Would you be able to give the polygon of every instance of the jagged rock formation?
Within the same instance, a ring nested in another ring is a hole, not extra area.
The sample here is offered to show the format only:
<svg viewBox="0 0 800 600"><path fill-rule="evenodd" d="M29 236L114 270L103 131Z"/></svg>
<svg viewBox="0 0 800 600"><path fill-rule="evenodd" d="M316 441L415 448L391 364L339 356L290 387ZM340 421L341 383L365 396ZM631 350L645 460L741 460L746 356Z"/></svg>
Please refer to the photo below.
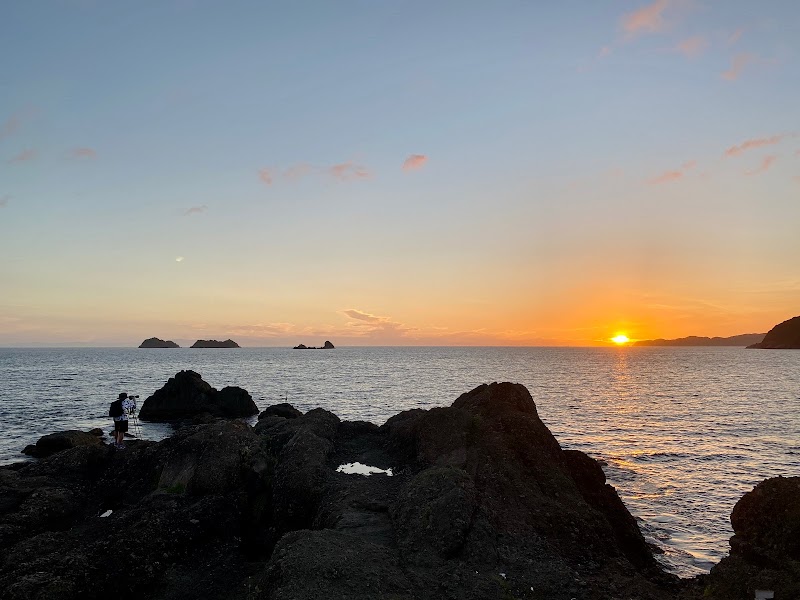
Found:
<svg viewBox="0 0 800 600"><path fill-rule="evenodd" d="M765 334L761 333L754 333L752 334L742 334L729 337L712 337L690 336L682 338L671 339L640 340L633 343L634 346L678 346L682 347L699 346L722 346L745 347L760 342L764 339Z"/></svg>
<svg viewBox="0 0 800 600"><path fill-rule="evenodd" d="M237 343L230 339L228 339L224 341L212 340L198 340L193 344L192 344L191 348L241 348Z"/></svg>
<svg viewBox="0 0 800 600"><path fill-rule="evenodd" d="M140 419L151 421L168 421L191 417L204 413L225 417L248 417L258 413L258 409L248 392L240 387L226 387L218 391L203 380L199 374L189 369L178 373L162 387L144 401L139 413Z"/></svg>
<svg viewBox="0 0 800 600"><path fill-rule="evenodd" d="M457 399L451 407L401 412L381 427L365 422L346 422L320 408L303 414L286 404L265 409L254 429L242 422L216 419L183 427L163 442L130 441L125 452L98 445L65 449L39 461L0 467L0 598L203 598L320 600L329 598L433 600L442 598L506 600L512 598L698 600L723 585L713 572L709 584L682 582L660 570L634 521L594 460L579 451L564 451L539 419L533 401L524 386L505 383L481 386ZM786 528L796 514L797 491L782 490L734 511L738 536L766 552L771 561L796 552L796 529ZM351 461L392 469L395 475L351 476L336 469ZM778 531L781 546L770 545Z"/></svg>
<svg viewBox="0 0 800 600"><path fill-rule="evenodd" d="M299 345L294 347L293 349L333 349L335 348L333 344L329 341L325 341L323 346L321 347L310 347L303 344L299 344Z"/></svg>
<svg viewBox="0 0 800 600"><path fill-rule="evenodd" d="M163 340L159 338L153 337L145 340L140 344L139 348L179 348L180 346L174 342L170 340Z"/></svg>
<svg viewBox="0 0 800 600"><path fill-rule="evenodd" d="M774 349L800 349L800 316L796 316L775 326L769 331L761 342L747 347L749 348Z"/></svg>

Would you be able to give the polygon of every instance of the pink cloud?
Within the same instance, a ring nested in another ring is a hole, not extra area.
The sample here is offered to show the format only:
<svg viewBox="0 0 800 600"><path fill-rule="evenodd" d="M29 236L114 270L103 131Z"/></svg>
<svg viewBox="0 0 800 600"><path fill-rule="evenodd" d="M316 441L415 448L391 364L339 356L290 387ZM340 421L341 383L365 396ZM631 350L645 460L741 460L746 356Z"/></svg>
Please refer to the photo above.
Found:
<svg viewBox="0 0 800 600"><path fill-rule="evenodd" d="M684 173L679 170L675 170L671 171L667 171L658 176L655 177L650 180L650 183L656 185L675 181L679 180L683 177Z"/></svg>
<svg viewBox="0 0 800 600"><path fill-rule="evenodd" d="M709 41L703 36L695 36L681 41L677 44L676 49L678 51L688 58L692 58L701 55L709 45Z"/></svg>
<svg viewBox="0 0 800 600"><path fill-rule="evenodd" d="M402 169L405 171L410 171L419 169L423 167L427 161L427 156L418 154L412 154L403 162Z"/></svg>
<svg viewBox="0 0 800 600"><path fill-rule="evenodd" d="M340 181L346 181L354 179L363 179L371 177L369 171L363 166L355 164L351 161L334 165L329 168L330 174L336 179Z"/></svg>
<svg viewBox="0 0 800 600"><path fill-rule="evenodd" d="M2 208L6 207L11 199L11 195L5 195L1 197L0 198L0 208Z"/></svg>
<svg viewBox="0 0 800 600"><path fill-rule="evenodd" d="M261 181L270 186L273 182L273 176L271 170L267 168L262 168L258 170L258 176Z"/></svg>
<svg viewBox="0 0 800 600"><path fill-rule="evenodd" d="M734 45L739 41L742 36L744 32L744 28L739 28L729 36L728 40L727 40L729 45Z"/></svg>
<svg viewBox="0 0 800 600"><path fill-rule="evenodd" d="M184 212L184 216L189 216L193 214L200 214L204 212L208 209L207 205L200 205L202 206L191 207Z"/></svg>
<svg viewBox="0 0 800 600"><path fill-rule="evenodd" d="M87 147L78 147L69 151L68 156L75 159L92 159L96 158L97 154L95 150Z"/></svg>
<svg viewBox="0 0 800 600"><path fill-rule="evenodd" d="M777 158L777 156L773 155L767 155L762 161L760 165L756 168L750 171L745 172L748 175L755 175L767 171L773 165Z"/></svg>
<svg viewBox="0 0 800 600"><path fill-rule="evenodd" d="M308 175L313 171L313 167L311 165L304 163L299 163L292 166L285 170L283 174L284 177L291 180L298 180L303 178Z"/></svg>
<svg viewBox="0 0 800 600"><path fill-rule="evenodd" d="M756 138L747 140L737 146L736 145L729 148L725 151L725 156L736 156L748 150L760 147L777 144L786 136L782 134L783 135L777 135L766 138Z"/></svg>
<svg viewBox="0 0 800 600"><path fill-rule="evenodd" d="M673 182L680 180L685 176L686 172L696 167L696 161L690 160L683 163L679 169L670 170L650 179L648 183L656 185Z"/></svg>
<svg viewBox="0 0 800 600"><path fill-rule="evenodd" d="M631 13L624 15L622 19L622 27L625 32L629 34L635 34L643 31L652 33L662 30L665 24L663 16L663 13L670 3L670 0L657 0L651 4L643 7Z"/></svg>
<svg viewBox="0 0 800 600"><path fill-rule="evenodd" d="M13 115L7 119L0 128L0 140L13 134L19 129L21 121L19 115Z"/></svg>
<svg viewBox="0 0 800 600"><path fill-rule="evenodd" d="M18 154L18 155L7 161L9 163L19 163L31 161L37 158L38 154L37 150L31 149L26 149Z"/></svg>
<svg viewBox="0 0 800 600"><path fill-rule="evenodd" d="M603 46L598 53L598 58L601 59L605 58L612 54L612 49L608 46Z"/></svg>
<svg viewBox="0 0 800 600"><path fill-rule="evenodd" d="M738 79L745 67L754 62L755 58L752 54L746 53L740 53L733 57L732 61L731 68L725 71L721 74L722 78L729 81L734 81Z"/></svg>

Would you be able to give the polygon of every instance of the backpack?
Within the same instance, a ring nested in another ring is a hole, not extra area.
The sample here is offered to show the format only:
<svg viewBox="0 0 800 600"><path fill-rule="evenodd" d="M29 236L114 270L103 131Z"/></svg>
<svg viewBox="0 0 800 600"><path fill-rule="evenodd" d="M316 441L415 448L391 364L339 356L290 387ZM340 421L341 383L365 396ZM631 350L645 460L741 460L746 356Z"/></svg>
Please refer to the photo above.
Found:
<svg viewBox="0 0 800 600"><path fill-rule="evenodd" d="M123 415L122 400L115 400L110 404L109 413L109 417L119 417Z"/></svg>

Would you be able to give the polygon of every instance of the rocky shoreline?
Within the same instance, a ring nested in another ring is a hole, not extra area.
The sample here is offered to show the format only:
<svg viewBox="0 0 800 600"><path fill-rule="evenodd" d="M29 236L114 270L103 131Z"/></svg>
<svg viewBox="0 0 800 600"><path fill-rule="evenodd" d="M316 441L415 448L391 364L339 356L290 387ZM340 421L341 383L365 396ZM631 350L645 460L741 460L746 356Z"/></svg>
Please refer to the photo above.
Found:
<svg viewBox="0 0 800 600"><path fill-rule="evenodd" d="M333 598L452 599L752 599L756 589L773 590L775 600L800 598L800 477L767 479L743 497L732 511L731 553L707 575L683 581L664 571L654 558L637 525L594 459L579 451L563 450L538 416L534 402L524 386L508 383L485 384L459 397L450 407L400 412L382 425L343 421L323 408L302 413L286 403L262 411L255 426L196 410L195 396L204 394L219 415L232 414L196 373L182 372L151 397L169 405L168 418L181 419L173 436L160 442L130 440L125 451L116 451L94 435L49 436L37 460L0 467L0 598L141 598L328 599ZM337 471L340 465L355 462L393 471L368 477ZM236 407L250 409L243 389L230 396Z"/></svg>

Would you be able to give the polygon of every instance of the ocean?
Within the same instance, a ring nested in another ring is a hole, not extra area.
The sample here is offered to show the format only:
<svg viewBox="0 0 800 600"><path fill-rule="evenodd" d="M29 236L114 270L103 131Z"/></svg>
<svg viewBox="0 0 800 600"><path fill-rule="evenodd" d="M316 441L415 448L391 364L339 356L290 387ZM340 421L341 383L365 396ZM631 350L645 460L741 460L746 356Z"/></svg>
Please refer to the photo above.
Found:
<svg viewBox="0 0 800 600"><path fill-rule="evenodd" d="M45 434L64 429L109 428L108 405L120 391L141 395L140 403L182 368L197 371L213 386L239 385L250 392L260 409L286 400L303 411L322 406L344 419L382 423L401 410L449 405L461 394L484 382L509 381L525 384L534 398L540 416L564 448L583 450L601 462L609 480L638 521L646 537L665 551L658 559L673 572L684 577L706 572L727 553L731 530L729 516L736 501L762 479L779 475L800 475L800 352L719 348L557 348L343 347L334 350L306 351L277 348L209 349L129 349L96 348L0 349L0 465L26 459L19 451ZM142 437L157 440L170 434L169 425L142 423Z"/></svg>

